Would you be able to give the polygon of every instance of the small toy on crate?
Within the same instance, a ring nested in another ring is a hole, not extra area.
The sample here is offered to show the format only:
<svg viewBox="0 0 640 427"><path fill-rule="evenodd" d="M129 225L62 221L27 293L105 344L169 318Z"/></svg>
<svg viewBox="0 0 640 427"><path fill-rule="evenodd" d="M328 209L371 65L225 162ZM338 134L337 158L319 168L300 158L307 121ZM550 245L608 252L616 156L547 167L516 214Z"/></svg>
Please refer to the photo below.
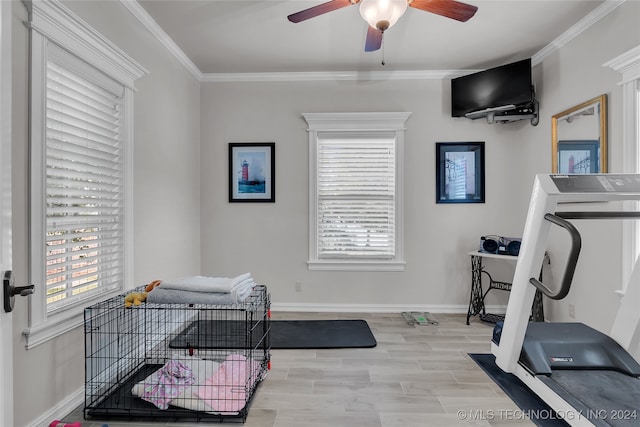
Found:
<svg viewBox="0 0 640 427"><path fill-rule="evenodd" d="M140 292L132 292L125 296L125 307L128 308L138 306L146 300L148 293L152 291L155 287L160 285L162 281L160 280L154 280L146 285L144 291Z"/></svg>
<svg viewBox="0 0 640 427"><path fill-rule="evenodd" d="M151 292L155 287L160 285L162 281L160 280L154 280L145 286L145 292Z"/></svg>
<svg viewBox="0 0 640 427"><path fill-rule="evenodd" d="M125 296L125 307L128 308L135 306L138 306L147 299L147 292L132 292Z"/></svg>

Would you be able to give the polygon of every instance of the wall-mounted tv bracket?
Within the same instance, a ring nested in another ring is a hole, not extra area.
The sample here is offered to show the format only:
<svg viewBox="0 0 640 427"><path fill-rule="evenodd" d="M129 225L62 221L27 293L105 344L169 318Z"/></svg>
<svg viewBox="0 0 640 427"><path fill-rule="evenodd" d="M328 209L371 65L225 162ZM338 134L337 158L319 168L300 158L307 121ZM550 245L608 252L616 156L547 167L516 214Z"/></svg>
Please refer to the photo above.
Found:
<svg viewBox="0 0 640 427"><path fill-rule="evenodd" d="M509 105L505 105L497 107L494 107L476 111L470 112L465 114L465 117L474 120L480 118L486 117L488 123L492 124L494 120L495 113L500 113L517 109L516 105L510 104Z"/></svg>
<svg viewBox="0 0 640 427"><path fill-rule="evenodd" d="M516 105L512 104L489 108L471 112L465 114L465 117L473 120L485 117L488 124L492 124L498 122L506 123L511 122L529 119L532 126L537 126L539 123L539 103L535 98L535 86L532 86L532 96L533 100L530 107L528 105L523 111L518 111L518 107Z"/></svg>
<svg viewBox="0 0 640 427"><path fill-rule="evenodd" d="M497 122L512 122L516 121L529 119L532 126L537 126L539 123L539 104L537 100L533 101L532 110L530 114L524 114L502 115L495 115L495 113L491 113L487 114L486 118L488 123L491 124Z"/></svg>
<svg viewBox="0 0 640 427"><path fill-rule="evenodd" d="M14 277L11 270L4 271L3 284L3 292L4 310L8 313L12 311L14 306L15 298L16 295L27 296L34 293L34 285L23 286L19 287L14 286Z"/></svg>

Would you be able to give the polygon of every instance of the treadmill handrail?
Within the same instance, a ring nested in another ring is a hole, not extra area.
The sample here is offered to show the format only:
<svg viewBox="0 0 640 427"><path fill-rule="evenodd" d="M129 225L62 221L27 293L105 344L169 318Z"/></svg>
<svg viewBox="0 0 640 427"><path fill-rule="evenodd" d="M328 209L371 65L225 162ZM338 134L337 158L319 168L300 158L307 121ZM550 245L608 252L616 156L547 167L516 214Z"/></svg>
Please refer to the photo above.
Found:
<svg viewBox="0 0 640 427"><path fill-rule="evenodd" d="M561 300L568 294L576 268L581 248L581 238L580 234L573 224L566 220L554 214L546 213L544 218L552 223L557 225L567 230L571 238L571 246L564 274L559 290L554 292L539 280L535 278L530 278L530 283L534 285L540 292L549 298L555 300Z"/></svg>
<svg viewBox="0 0 640 427"><path fill-rule="evenodd" d="M565 219L640 219L640 212L632 211L565 211L561 212L557 212L554 214L558 217Z"/></svg>

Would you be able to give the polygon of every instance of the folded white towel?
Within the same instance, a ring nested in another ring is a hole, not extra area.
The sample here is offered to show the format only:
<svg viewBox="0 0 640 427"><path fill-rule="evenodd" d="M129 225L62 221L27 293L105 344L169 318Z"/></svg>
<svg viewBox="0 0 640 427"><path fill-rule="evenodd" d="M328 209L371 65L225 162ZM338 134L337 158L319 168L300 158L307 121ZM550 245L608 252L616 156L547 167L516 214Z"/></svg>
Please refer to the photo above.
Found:
<svg viewBox="0 0 640 427"><path fill-rule="evenodd" d="M256 285L252 278L249 278L240 283L239 285L232 289L231 294L234 294L238 301L243 301L252 293L253 289Z"/></svg>
<svg viewBox="0 0 640 427"><path fill-rule="evenodd" d="M243 282L249 280L253 281L249 272L232 278L220 277L192 276L170 281L163 281L160 286L164 289L172 289L199 292L209 292L230 293L240 286L244 286Z"/></svg>
<svg viewBox="0 0 640 427"><path fill-rule="evenodd" d="M233 292L247 287L251 285L254 281L252 277L245 278L247 279L242 280L235 285L231 288L231 292Z"/></svg>

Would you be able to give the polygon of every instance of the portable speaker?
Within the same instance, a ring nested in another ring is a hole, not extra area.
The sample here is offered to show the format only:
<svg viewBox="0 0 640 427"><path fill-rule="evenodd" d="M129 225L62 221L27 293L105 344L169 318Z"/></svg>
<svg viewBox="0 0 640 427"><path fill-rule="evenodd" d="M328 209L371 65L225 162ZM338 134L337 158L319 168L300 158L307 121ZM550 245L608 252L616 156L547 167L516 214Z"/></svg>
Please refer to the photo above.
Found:
<svg viewBox="0 0 640 427"><path fill-rule="evenodd" d="M481 236L480 243L479 252L504 255L518 256L521 245L521 238L505 237L488 235L486 236Z"/></svg>
<svg viewBox="0 0 640 427"><path fill-rule="evenodd" d="M500 246L497 240L492 239L485 237L487 236L482 236L481 238L479 251L481 252L497 254L499 250L499 246Z"/></svg>
<svg viewBox="0 0 640 427"><path fill-rule="evenodd" d="M508 238L504 237L502 239L504 243L506 254L514 256L518 256L521 245L521 239L519 238Z"/></svg>

